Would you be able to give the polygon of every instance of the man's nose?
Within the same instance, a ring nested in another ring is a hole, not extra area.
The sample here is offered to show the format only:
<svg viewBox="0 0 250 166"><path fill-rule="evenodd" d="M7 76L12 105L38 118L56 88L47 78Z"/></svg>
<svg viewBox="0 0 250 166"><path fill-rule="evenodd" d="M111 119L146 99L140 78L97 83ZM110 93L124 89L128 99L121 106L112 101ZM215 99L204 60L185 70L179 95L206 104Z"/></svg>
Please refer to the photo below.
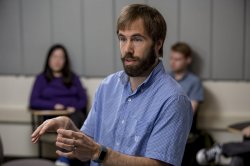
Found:
<svg viewBox="0 0 250 166"><path fill-rule="evenodd" d="M134 47L132 41L128 40L125 45L124 48L124 52L127 53L132 53L133 55L134 51Z"/></svg>

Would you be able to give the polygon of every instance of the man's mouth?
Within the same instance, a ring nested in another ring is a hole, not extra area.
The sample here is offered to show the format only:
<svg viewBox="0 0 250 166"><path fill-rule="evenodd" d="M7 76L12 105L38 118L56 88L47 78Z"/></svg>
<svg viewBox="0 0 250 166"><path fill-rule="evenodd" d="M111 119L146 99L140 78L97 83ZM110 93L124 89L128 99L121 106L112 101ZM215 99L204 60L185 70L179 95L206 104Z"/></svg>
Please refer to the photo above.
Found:
<svg viewBox="0 0 250 166"><path fill-rule="evenodd" d="M127 65L129 65L133 64L137 62L137 60L129 58L125 58L124 64L125 63Z"/></svg>

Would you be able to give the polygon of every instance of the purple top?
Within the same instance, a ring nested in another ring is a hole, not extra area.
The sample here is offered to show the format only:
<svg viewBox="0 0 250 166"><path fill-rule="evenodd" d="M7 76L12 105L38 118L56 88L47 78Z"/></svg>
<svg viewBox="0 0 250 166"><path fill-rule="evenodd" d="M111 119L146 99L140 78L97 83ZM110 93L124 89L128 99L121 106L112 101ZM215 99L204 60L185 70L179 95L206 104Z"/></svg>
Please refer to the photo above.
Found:
<svg viewBox="0 0 250 166"><path fill-rule="evenodd" d="M73 107L77 110L81 110L85 108L87 103L87 98L86 91L83 87L80 81L79 77L74 74L73 77L72 86L69 88L65 86L61 77L52 79L51 82L48 82L45 77L44 74L39 74L36 78L32 91L30 99L30 108L33 109L38 109L42 110L46 109L53 110L55 105L57 104L61 104L65 107Z"/></svg>

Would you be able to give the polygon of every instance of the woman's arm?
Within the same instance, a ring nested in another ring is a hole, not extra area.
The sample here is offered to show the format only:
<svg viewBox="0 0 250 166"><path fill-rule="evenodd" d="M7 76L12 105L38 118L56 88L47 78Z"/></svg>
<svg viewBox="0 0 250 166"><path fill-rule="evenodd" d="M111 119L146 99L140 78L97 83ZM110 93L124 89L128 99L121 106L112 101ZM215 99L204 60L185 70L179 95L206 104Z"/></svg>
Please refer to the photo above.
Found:
<svg viewBox="0 0 250 166"><path fill-rule="evenodd" d="M49 100L44 100L46 99L41 98L41 94L43 89L46 85L46 82L45 77L44 79L42 75L38 75L40 76L37 76L33 86L30 98L30 102L29 104L31 109L54 109L55 103Z"/></svg>

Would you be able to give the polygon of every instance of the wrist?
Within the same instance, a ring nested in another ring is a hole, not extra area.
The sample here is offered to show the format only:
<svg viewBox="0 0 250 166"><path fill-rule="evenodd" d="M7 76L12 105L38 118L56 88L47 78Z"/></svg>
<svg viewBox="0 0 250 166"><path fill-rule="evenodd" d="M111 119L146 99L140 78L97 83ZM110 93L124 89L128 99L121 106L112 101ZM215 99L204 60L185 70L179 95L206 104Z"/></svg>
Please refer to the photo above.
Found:
<svg viewBox="0 0 250 166"><path fill-rule="evenodd" d="M94 146L92 153L91 157L92 155L91 160L97 160L98 159L100 154L100 148L101 150L100 146L102 145L96 144L96 146Z"/></svg>
<svg viewBox="0 0 250 166"><path fill-rule="evenodd" d="M105 146L96 144L99 146L95 146L99 148L97 150L96 148L92 156L92 161L94 161L96 163L104 163L104 162L106 159L108 154L108 150Z"/></svg>

